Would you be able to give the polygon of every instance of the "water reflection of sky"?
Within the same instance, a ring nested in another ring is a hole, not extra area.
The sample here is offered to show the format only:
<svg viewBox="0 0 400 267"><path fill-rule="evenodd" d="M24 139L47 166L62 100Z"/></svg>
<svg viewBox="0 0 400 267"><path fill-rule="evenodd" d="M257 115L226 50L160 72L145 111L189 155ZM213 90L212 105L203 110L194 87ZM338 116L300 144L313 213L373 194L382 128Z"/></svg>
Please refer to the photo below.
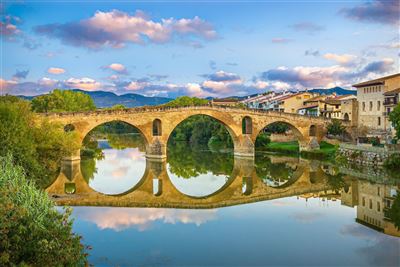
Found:
<svg viewBox="0 0 400 267"><path fill-rule="evenodd" d="M208 196L209 195L216 192L220 189L228 182L229 176L225 175L216 175L209 171L207 173L198 175L199 176L188 178L190 179L180 177L170 171L170 168L168 164L167 169L168 175L172 183L178 191L189 196L198 197Z"/></svg>
<svg viewBox="0 0 400 267"><path fill-rule="evenodd" d="M146 168L146 162L144 152L140 152L138 148L128 148L123 150L111 149L103 149L104 159L100 160L97 160L96 165L97 171L94 175L93 179L89 180L89 186L99 192L107 194L119 194L127 191L137 184L143 176Z"/></svg>
<svg viewBox="0 0 400 267"><path fill-rule="evenodd" d="M146 208L111 208L75 207L73 214L76 219L74 226L75 231L84 236L84 242L93 246L90 257L90 262L96 266L221 266L311 266L364 266L368 265L379 266L398 266L400 244L398 239L375 231L355 222L355 209L340 205L340 202L323 202L318 199L303 200L292 197L283 199L268 201L213 210L186 210Z"/></svg>

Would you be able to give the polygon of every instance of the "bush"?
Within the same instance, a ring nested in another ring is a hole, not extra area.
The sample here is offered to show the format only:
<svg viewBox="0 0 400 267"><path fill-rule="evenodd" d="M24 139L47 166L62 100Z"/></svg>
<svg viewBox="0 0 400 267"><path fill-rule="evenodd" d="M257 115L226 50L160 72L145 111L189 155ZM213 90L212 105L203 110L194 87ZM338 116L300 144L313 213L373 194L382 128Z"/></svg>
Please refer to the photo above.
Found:
<svg viewBox="0 0 400 267"><path fill-rule="evenodd" d="M63 126L44 121L38 123L34 113L30 111L30 106L29 102L10 96L0 96L0 119L1 123L0 130L0 156L5 156L9 153L13 154L15 160L17 164L23 167L29 179L35 180L37 185L44 187L53 179L54 179L59 171L61 158L77 150L80 146L76 132L64 132Z"/></svg>
<svg viewBox="0 0 400 267"><path fill-rule="evenodd" d="M72 233L72 221L69 217L72 210L64 209L63 213L58 212L53 203L45 192L36 188L32 181L27 180L22 168L13 164L11 156L0 157L0 266L84 266L86 263L85 247L80 243L80 237Z"/></svg>
<svg viewBox="0 0 400 267"><path fill-rule="evenodd" d="M341 135L345 132L345 128L342 124L340 120L336 119L332 119L332 122L327 125L327 128L328 134L336 136L340 136Z"/></svg>
<svg viewBox="0 0 400 267"><path fill-rule="evenodd" d="M258 148L266 148L269 143L271 142L269 136L265 133L260 133L257 138L255 143L255 147Z"/></svg>
<svg viewBox="0 0 400 267"><path fill-rule="evenodd" d="M396 154L398 153L390 155L387 159L386 159L384 163L384 167L390 170L398 170L398 169L400 165L400 154Z"/></svg>

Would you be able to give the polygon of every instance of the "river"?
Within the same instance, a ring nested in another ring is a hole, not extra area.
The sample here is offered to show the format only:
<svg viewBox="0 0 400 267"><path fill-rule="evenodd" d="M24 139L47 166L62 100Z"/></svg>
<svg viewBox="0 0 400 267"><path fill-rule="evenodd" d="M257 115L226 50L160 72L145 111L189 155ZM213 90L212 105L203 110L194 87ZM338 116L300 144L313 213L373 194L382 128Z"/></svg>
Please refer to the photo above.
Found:
<svg viewBox="0 0 400 267"><path fill-rule="evenodd" d="M395 201L400 184L398 180L376 173L372 175L362 170L344 169L334 163L258 152L254 159L236 158L228 151L191 146L183 142L168 146L167 160L150 160L145 158L145 148L141 141L129 142L130 146L116 146L116 140L98 140L101 157L63 163L60 174L46 190L52 195L58 204L73 206L74 231L82 236L84 243L90 245L89 262L96 266L400 266L400 232L389 217L388 212Z"/></svg>

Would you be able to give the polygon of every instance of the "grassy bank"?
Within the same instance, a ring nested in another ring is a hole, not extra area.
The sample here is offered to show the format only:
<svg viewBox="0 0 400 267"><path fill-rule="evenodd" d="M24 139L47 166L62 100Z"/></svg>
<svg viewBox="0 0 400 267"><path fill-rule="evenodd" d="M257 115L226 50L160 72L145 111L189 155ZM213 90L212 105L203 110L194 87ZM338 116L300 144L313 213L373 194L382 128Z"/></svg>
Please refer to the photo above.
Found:
<svg viewBox="0 0 400 267"><path fill-rule="evenodd" d="M337 146L328 143L324 141L320 143L320 149L311 151L304 151L300 152L299 149L299 145L297 141L292 141L294 142L272 142L267 145L263 150L268 151L281 153L286 154L293 154L297 155L300 154L305 157L314 158L325 158L323 159L333 158L336 152L337 148Z"/></svg>

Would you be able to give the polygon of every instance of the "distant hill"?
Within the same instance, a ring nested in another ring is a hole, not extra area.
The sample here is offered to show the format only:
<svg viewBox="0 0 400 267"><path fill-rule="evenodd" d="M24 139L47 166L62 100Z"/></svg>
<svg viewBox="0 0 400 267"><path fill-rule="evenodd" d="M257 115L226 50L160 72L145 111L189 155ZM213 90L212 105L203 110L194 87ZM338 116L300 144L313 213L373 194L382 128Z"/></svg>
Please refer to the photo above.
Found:
<svg viewBox="0 0 400 267"><path fill-rule="evenodd" d="M101 108L111 107L118 104L121 104L127 107L135 107L149 105L157 105L164 104L172 100L171 98L159 97L147 97L142 95L130 93L129 94L117 95L113 92L99 91L86 91L78 89L72 89L76 92L81 92L91 96L95 103L96 107ZM29 100L33 99L35 97L29 96L18 96L20 97Z"/></svg>
<svg viewBox="0 0 400 267"><path fill-rule="evenodd" d="M357 93L357 91L355 90L350 90L339 87L332 87L334 88L324 89L312 89L307 91L314 93L318 93L324 95L336 93L336 95L356 95Z"/></svg>

